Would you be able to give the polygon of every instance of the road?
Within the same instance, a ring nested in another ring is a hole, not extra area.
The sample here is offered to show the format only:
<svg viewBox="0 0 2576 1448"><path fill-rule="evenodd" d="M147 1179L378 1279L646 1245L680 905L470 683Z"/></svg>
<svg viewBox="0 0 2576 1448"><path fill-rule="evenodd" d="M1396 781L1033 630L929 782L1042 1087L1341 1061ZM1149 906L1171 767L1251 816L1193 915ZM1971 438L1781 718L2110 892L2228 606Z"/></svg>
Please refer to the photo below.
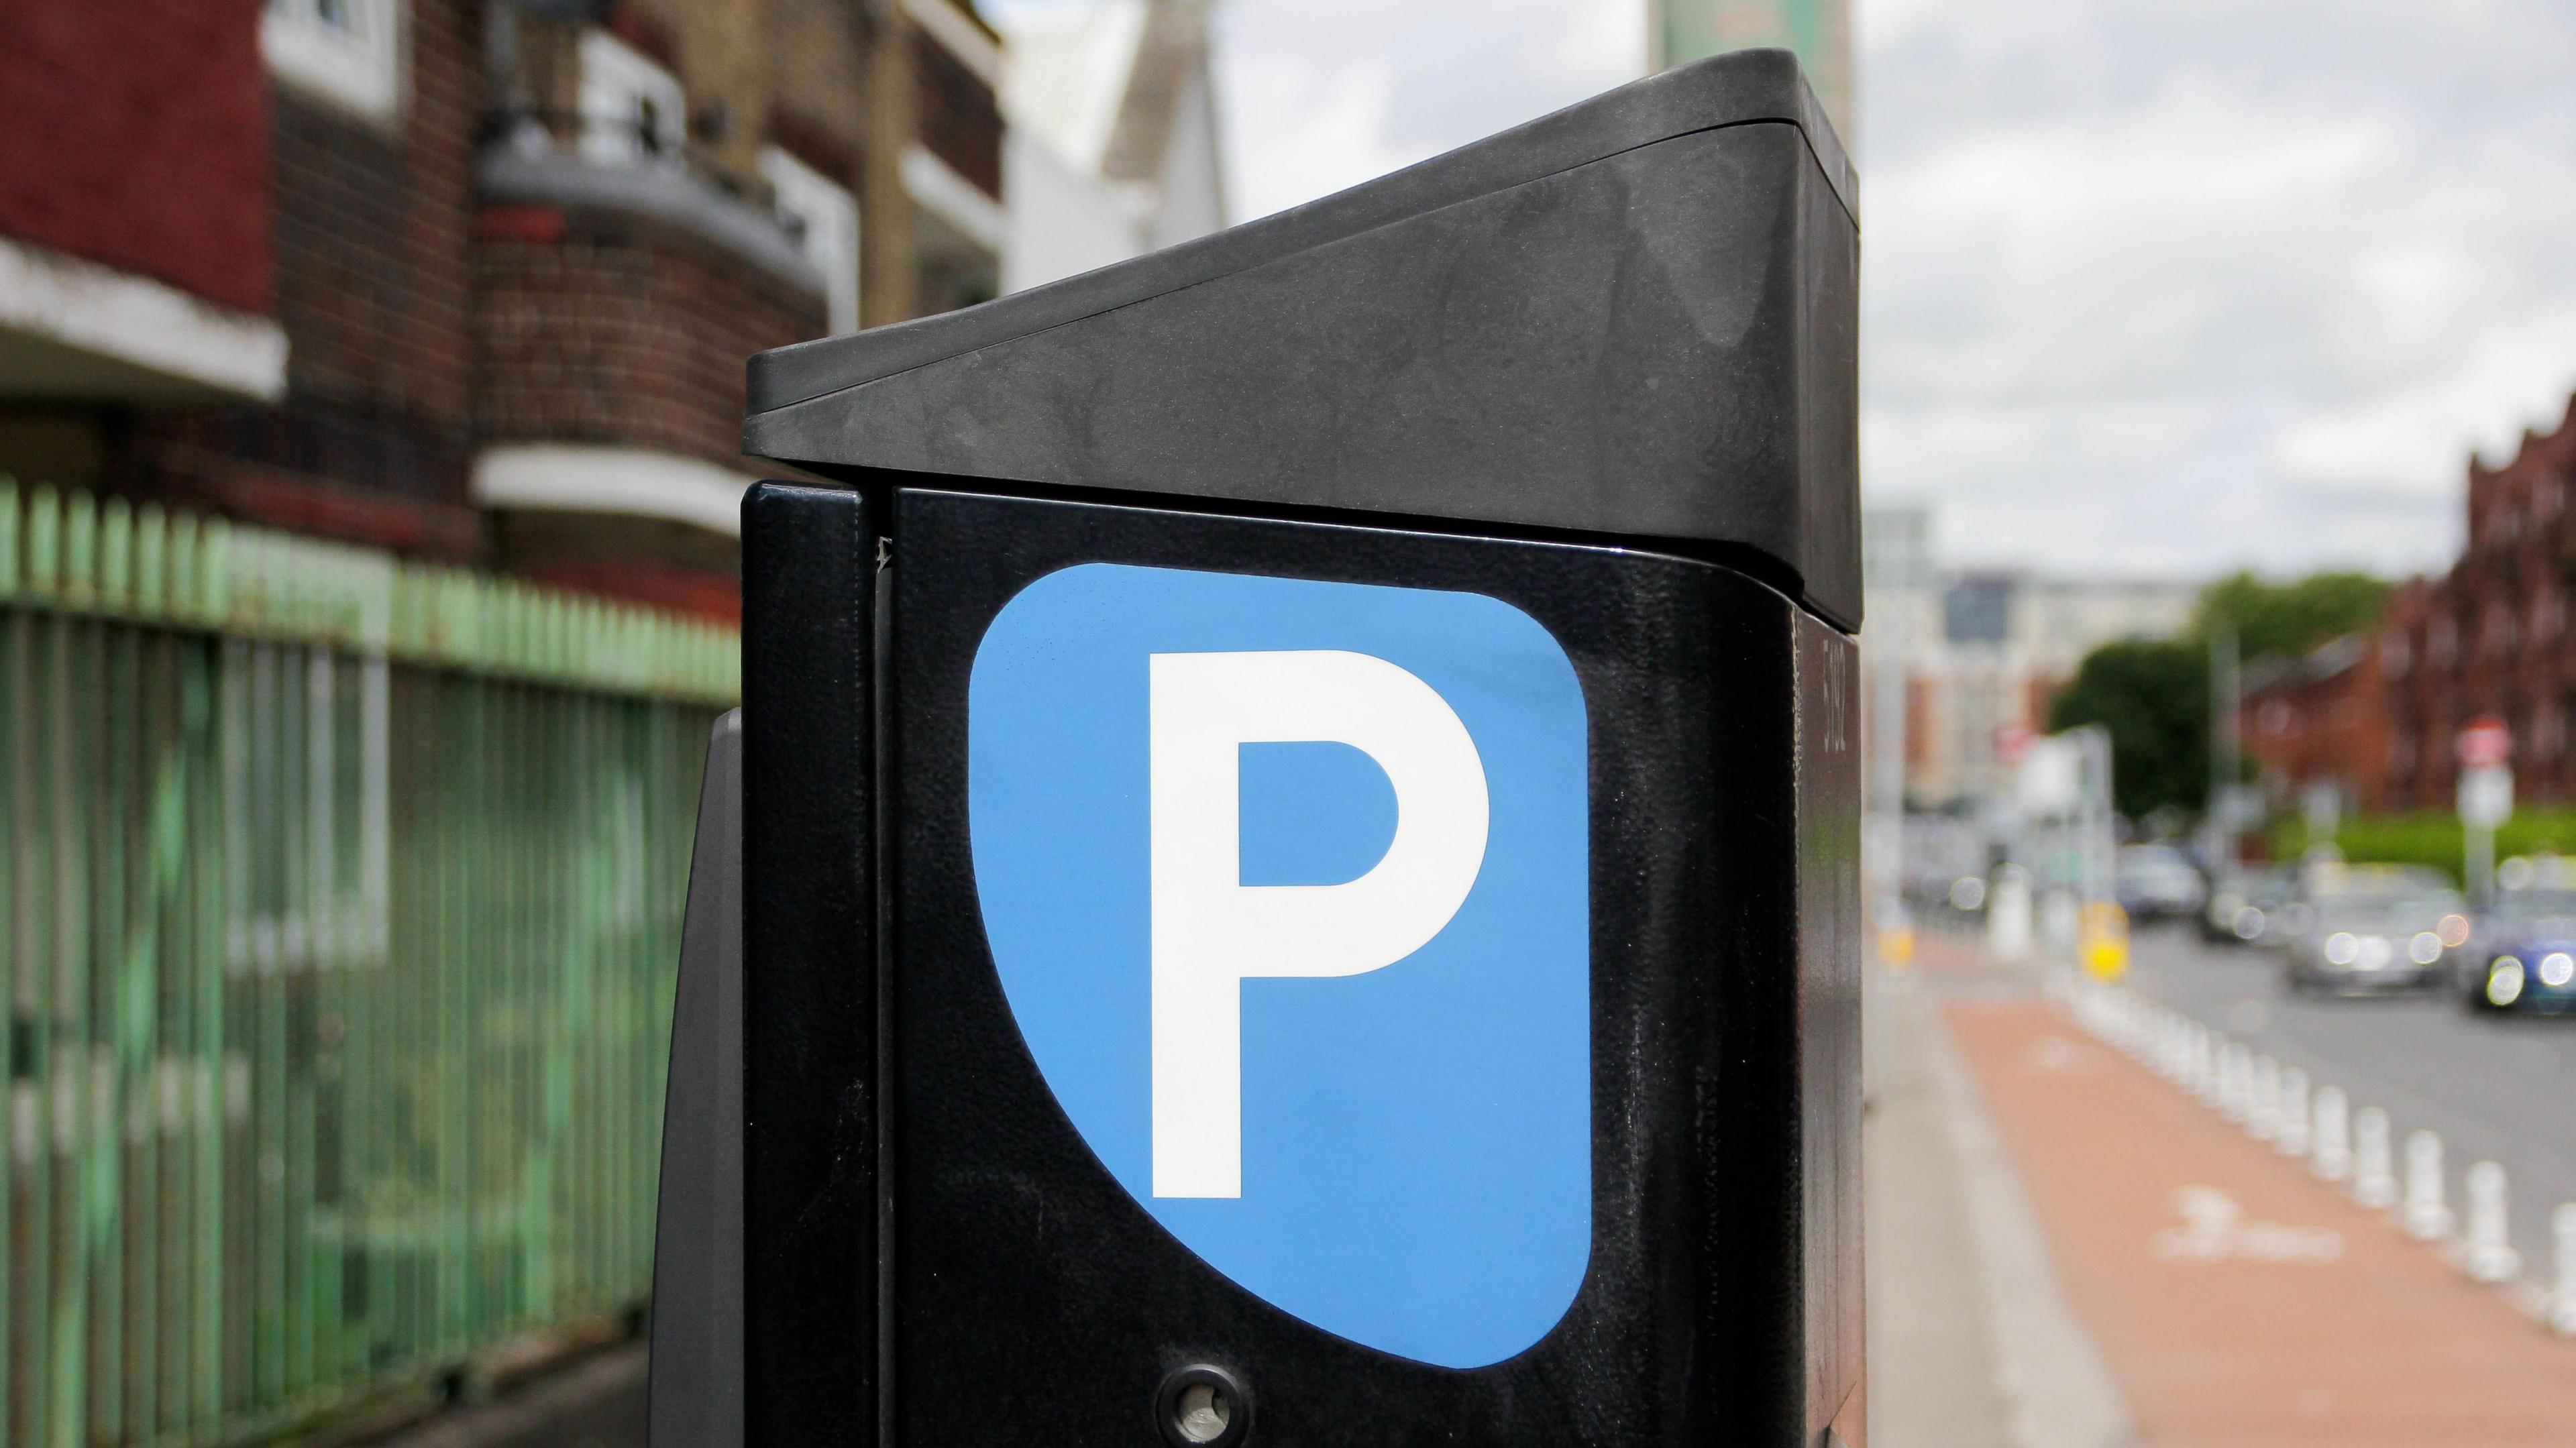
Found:
<svg viewBox="0 0 2576 1448"><path fill-rule="evenodd" d="M2132 982L2142 993L2308 1073L2314 1084L2342 1086L2355 1108L2377 1105L2389 1113L2397 1142L2414 1129L2431 1128L2443 1138L2451 1204L2458 1211L2461 1175L2472 1161L2493 1158L2506 1168L2511 1192L2512 1241L2525 1257L2526 1275L2545 1282L2549 1267L2549 1213L2557 1203L2576 1200L2576 1019L2472 1015L2455 996L2351 999L2293 996L2283 980L2278 955L2264 949L2205 946L2187 926L2142 927L2134 941Z"/></svg>

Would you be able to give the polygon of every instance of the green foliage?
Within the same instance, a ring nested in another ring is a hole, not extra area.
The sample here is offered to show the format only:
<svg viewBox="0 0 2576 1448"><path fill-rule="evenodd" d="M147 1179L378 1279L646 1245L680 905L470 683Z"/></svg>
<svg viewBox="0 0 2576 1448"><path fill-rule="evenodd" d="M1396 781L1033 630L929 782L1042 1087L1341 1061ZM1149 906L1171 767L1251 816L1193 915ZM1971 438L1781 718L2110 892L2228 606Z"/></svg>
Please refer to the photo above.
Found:
<svg viewBox="0 0 2576 1448"><path fill-rule="evenodd" d="M2458 817L2449 811L2353 818L2342 822L2333 841L2345 859L2352 862L2424 865L2441 870L2458 881L2464 864L2464 834ZM2519 812L2497 830L2497 859L2545 851L2576 856L2576 810L2530 810ZM2282 820L2271 833L2275 858L2296 859L2305 852L2310 840L2302 820Z"/></svg>
<svg viewBox="0 0 2576 1448"><path fill-rule="evenodd" d="M2285 583L2270 583L2249 572L2240 572L2213 583L2203 592L2192 634L2205 641L2222 625L2233 626L2238 636L2240 658L2249 663L2259 659L2299 656L2334 638L2376 624L2389 586L2384 581L2359 572L2326 572Z"/></svg>
<svg viewBox="0 0 2576 1448"><path fill-rule="evenodd" d="M2165 805L2196 810L2205 798L2209 771L2208 672L2204 647L2195 641L2132 639L2102 645L2084 658L2073 681L2052 703L2049 722L2051 732L2096 722L2107 727L2112 739L2114 805L2133 820Z"/></svg>

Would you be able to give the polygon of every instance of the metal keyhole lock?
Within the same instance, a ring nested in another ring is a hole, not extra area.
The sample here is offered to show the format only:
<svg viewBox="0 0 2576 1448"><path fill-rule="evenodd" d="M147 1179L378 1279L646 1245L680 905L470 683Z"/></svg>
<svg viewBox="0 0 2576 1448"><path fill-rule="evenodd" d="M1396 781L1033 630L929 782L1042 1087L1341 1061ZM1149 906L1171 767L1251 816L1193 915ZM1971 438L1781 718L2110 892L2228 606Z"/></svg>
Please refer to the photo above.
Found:
<svg viewBox="0 0 2576 1448"><path fill-rule="evenodd" d="M1164 1379L1156 1394L1155 1416L1166 1441L1176 1448L1229 1448L1244 1442L1251 1426L1252 1406L1248 1393L1231 1373L1211 1365L1196 1364L1174 1371Z"/></svg>

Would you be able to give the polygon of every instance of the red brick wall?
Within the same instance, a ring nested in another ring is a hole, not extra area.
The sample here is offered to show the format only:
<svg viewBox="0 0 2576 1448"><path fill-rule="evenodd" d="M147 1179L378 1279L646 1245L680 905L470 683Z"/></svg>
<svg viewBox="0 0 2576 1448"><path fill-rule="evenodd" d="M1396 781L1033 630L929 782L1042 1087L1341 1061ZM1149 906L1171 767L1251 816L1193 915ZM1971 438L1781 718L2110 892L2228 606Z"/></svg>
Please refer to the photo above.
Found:
<svg viewBox="0 0 2576 1448"><path fill-rule="evenodd" d="M2390 802L2390 724L2384 705L2382 651L2376 638L2337 640L2306 659L2282 665L2247 688L2240 719L2242 746L2263 780L2286 797L2312 781L2330 781L2346 787L2365 810L2387 808Z"/></svg>
<svg viewBox="0 0 2576 1448"><path fill-rule="evenodd" d="M283 406L145 415L134 427L119 486L243 519L444 558L472 559L482 551L481 528L468 500L473 394L468 235L474 199L473 162L482 88L478 0L413 0L407 7L408 101L393 124L375 123L261 78L263 140L275 251L274 312L289 340L288 397Z"/></svg>
<svg viewBox="0 0 2576 1448"><path fill-rule="evenodd" d="M163 280L231 307L265 313L271 302L266 84L257 39L258 0L8 0L0 5L0 232Z"/></svg>
<svg viewBox="0 0 2576 1448"><path fill-rule="evenodd" d="M738 465L745 359L754 352L820 335L826 324L821 299L675 227L626 216L587 219L540 207L488 211L475 252L480 432L491 441L587 441L663 449Z"/></svg>
<svg viewBox="0 0 2576 1448"><path fill-rule="evenodd" d="M992 89L943 46L917 31L912 33L918 130L924 146L988 195L999 199L1001 192L1001 142L1003 123Z"/></svg>
<svg viewBox="0 0 2576 1448"><path fill-rule="evenodd" d="M2404 806L2448 809L2457 778L2452 736L2468 718L2489 713L2505 720L2513 735L2517 798L2541 804L2576 801L2576 403L2567 416L2550 435L2526 434L2514 459L2492 471L2473 461L2468 478L2466 546L2447 576L2403 590L2391 607L2383 637L2391 647L2385 692L2393 800Z"/></svg>
<svg viewBox="0 0 2576 1448"><path fill-rule="evenodd" d="M290 385L295 392L461 431L471 418L470 282L467 233L472 212L474 139L481 99L476 6L469 0L415 0L410 7L411 87L407 111L396 130L381 129L285 90L277 94L275 127L279 314L290 340Z"/></svg>

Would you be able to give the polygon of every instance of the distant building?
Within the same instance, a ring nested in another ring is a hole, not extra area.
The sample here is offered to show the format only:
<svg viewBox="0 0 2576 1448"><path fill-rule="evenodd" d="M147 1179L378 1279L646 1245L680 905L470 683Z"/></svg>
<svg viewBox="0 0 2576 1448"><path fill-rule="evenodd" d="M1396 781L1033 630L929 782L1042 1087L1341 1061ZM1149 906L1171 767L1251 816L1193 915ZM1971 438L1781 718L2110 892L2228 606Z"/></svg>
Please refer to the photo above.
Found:
<svg viewBox="0 0 2576 1448"><path fill-rule="evenodd" d="M2511 730L2518 801L2576 803L2576 740L2571 740L2571 714L2576 714L2576 619L2569 604L2576 560L2576 400L2556 428L2545 436L2526 431L2512 460L2492 470L2473 457L2468 468L2466 546L2445 576L2411 581L2394 594L2376 643L2386 719L2384 751L2378 759L2348 762L2357 791L2388 808L2450 809L2456 792L2455 736L2466 720L2494 714Z"/></svg>
<svg viewBox="0 0 2576 1448"><path fill-rule="evenodd" d="M2240 734L2244 755L2254 765L2256 785L2280 808L2295 809L2319 787L2331 789L2346 812L2387 808L2386 769L2390 735L2379 637L2366 633L2342 636L2297 659L2271 661L2248 670L2242 688Z"/></svg>
<svg viewBox="0 0 2576 1448"><path fill-rule="evenodd" d="M2199 585L2165 580L2074 580L2003 571L1970 571L1946 575L1927 605L1917 636L1927 639L1911 663L1908 701L1907 794L1912 807L1939 809L1998 797L2007 790L2021 747L2046 730L2050 707L2089 651L2121 638L2170 636L2188 624L2199 594Z"/></svg>
<svg viewBox="0 0 2576 1448"><path fill-rule="evenodd" d="M960 0L267 0L266 5L132 0L0 6L0 473L448 560L725 618L737 611L737 510L741 489L764 469L738 452L744 358L757 350L976 301L996 293L1004 241L999 38Z"/></svg>
<svg viewBox="0 0 2576 1448"><path fill-rule="evenodd" d="M1003 158L1010 219L1002 263L1002 290L1015 292L1216 231L1227 223L1204 0L1077 0L1021 15L1009 23L1003 103L1011 122Z"/></svg>
<svg viewBox="0 0 2576 1448"><path fill-rule="evenodd" d="M1761 47L1783 47L1795 52L1840 136L1849 144L1854 138L1851 0L1649 0L1648 20L1651 69L1658 69L1728 51Z"/></svg>
<svg viewBox="0 0 2576 1448"><path fill-rule="evenodd" d="M1865 515L1865 557L1869 571L1862 644L1864 668L1881 680L1888 656L1901 655L1906 686L1901 704L1887 697L1887 684L1864 685L1873 717L1893 712L1904 720L1904 799L1911 810L1951 809L1998 797L2007 790L2021 744L2045 731L2049 709L2089 651L2120 638L2169 636L2189 625L2201 591L2198 583L2156 579L2068 579L2015 570L1945 569L1932 562L1928 515L1918 507L1872 507Z"/></svg>

